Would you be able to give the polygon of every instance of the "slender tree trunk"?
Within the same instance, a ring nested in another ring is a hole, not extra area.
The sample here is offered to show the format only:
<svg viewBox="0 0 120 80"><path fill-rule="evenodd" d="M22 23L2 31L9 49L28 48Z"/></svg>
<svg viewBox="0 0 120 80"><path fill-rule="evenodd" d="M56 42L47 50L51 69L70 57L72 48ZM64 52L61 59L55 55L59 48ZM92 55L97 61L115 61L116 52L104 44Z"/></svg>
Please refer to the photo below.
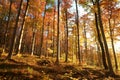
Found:
<svg viewBox="0 0 120 80"><path fill-rule="evenodd" d="M49 28L50 24L48 21L47 30L47 35L46 46L46 50L45 57L48 58L48 49L49 45L48 47L49 43L48 42L50 38L49 37L49 33L50 31L49 30L50 26Z"/></svg>
<svg viewBox="0 0 120 80"><path fill-rule="evenodd" d="M21 9L23 0L21 0L20 3L20 7L19 8L17 18L16 16L16 21L14 29L12 38L11 39L11 43L8 56L7 55L6 60L9 59L11 59L12 54L14 45L15 43L16 30L17 30L19 19Z"/></svg>
<svg viewBox="0 0 120 80"><path fill-rule="evenodd" d="M39 57L41 57L42 50L43 46L43 42L44 32L44 26L45 20L44 22L46 14L46 10L47 0L46 0L44 12L43 20L42 27L41 38L40 51Z"/></svg>
<svg viewBox="0 0 120 80"><path fill-rule="evenodd" d="M77 55L77 38L76 31L76 27L74 27L73 30L73 43L74 43L73 47L74 51L73 49L74 53L73 53L75 57L75 62L78 62L76 61L78 56Z"/></svg>
<svg viewBox="0 0 120 80"><path fill-rule="evenodd" d="M96 41L97 48L98 60L98 66L102 67L102 59L101 61L102 56L101 55L101 51L98 41Z"/></svg>
<svg viewBox="0 0 120 80"><path fill-rule="evenodd" d="M81 60L80 59L80 43L79 36L80 38L79 33L79 17L78 12L78 8L77 3L78 5L77 0L75 0L76 10L76 15L77 13L76 19L77 31L78 41L77 39L78 43L77 46L78 44L78 54L79 64Z"/></svg>
<svg viewBox="0 0 120 80"><path fill-rule="evenodd" d="M55 62L58 66L59 62L60 52L60 29L59 25L60 21L59 19L60 11L59 12L60 6L60 0L58 0L57 11L58 9L57 18L57 51L56 62Z"/></svg>
<svg viewBox="0 0 120 80"><path fill-rule="evenodd" d="M54 10L54 14L53 17L54 15L53 20L53 56L55 53L55 8Z"/></svg>
<svg viewBox="0 0 120 80"><path fill-rule="evenodd" d="M112 48L114 57L115 63L115 67L117 71L118 67L116 55L114 44L113 35L114 31L111 26L111 15L110 13L110 18L108 19L109 23L110 36L111 40Z"/></svg>
<svg viewBox="0 0 120 80"><path fill-rule="evenodd" d="M67 17L68 19L67 14L67 9L65 10L66 22L66 52L65 52L66 54L65 58L65 62L69 61L68 60L68 21Z"/></svg>
<svg viewBox="0 0 120 80"><path fill-rule="evenodd" d="M86 22L84 20L84 27L83 25L84 29L84 43L85 49L85 53L86 57L85 55L86 59L88 59L87 54L88 56L87 51L87 36L86 32L87 34L86 29Z"/></svg>
<svg viewBox="0 0 120 80"><path fill-rule="evenodd" d="M29 0L27 0L27 4L25 10L25 12L23 16L23 19L21 27L20 34L18 38L18 43L17 41L18 45L18 46L16 50L16 54L15 54L16 56L19 52L20 54L20 51L22 43L24 31L25 25L25 19L27 12L29 4Z"/></svg>
<svg viewBox="0 0 120 80"><path fill-rule="evenodd" d="M102 52L102 60L104 68L104 69L108 69L108 65L107 65L105 52L104 45L102 41L102 36L101 36L98 22L98 17L96 11L94 14L95 18L95 22L97 34L98 41L100 45ZM94 6L95 5L96 5L93 0L92 1Z"/></svg>
<svg viewBox="0 0 120 80"><path fill-rule="evenodd" d="M35 39L36 29L33 29L33 33L32 44L32 50L31 55L32 57L34 53L35 43Z"/></svg>
<svg viewBox="0 0 120 80"><path fill-rule="evenodd" d="M5 30L4 39L3 52L4 53L6 47L6 43L7 33L9 25L11 12L12 2L13 4L12 0L10 0L10 5L9 9L8 18L7 25Z"/></svg>
<svg viewBox="0 0 120 80"><path fill-rule="evenodd" d="M102 36L104 44L105 49L106 51L106 55L108 63L109 70L111 74L115 75L114 71L113 70L112 63L110 57L110 53L109 52L107 43L106 38L104 32L103 23L102 22L101 15L101 11L100 7L99 0L96 0L97 3L98 15L99 24Z"/></svg>
<svg viewBox="0 0 120 80"><path fill-rule="evenodd" d="M105 51L103 43L101 37L100 31L98 25L98 20L96 12L95 14L94 12L95 16L96 27L97 33L98 41L100 45L102 52L102 60L104 68L104 69L108 69L107 63L106 60Z"/></svg>

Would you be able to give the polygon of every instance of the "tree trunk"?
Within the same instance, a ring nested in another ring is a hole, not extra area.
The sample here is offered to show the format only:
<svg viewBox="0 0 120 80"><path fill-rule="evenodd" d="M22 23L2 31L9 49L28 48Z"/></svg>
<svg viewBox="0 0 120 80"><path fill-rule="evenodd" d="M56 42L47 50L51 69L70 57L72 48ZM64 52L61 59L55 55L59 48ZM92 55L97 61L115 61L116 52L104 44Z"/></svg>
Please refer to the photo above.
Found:
<svg viewBox="0 0 120 80"><path fill-rule="evenodd" d="M8 19L5 31L4 37L4 41L3 50L3 54L4 52L6 47L6 43L7 33L9 25L11 12L12 2L13 4L12 0L10 0L10 6L9 10Z"/></svg>
<svg viewBox="0 0 120 80"><path fill-rule="evenodd" d="M98 25L98 20L96 12L95 14L94 12L95 16L96 27L98 40L102 51L102 60L104 68L104 69L108 69L107 63L106 60L105 51L103 43L101 37L100 31Z"/></svg>
<svg viewBox="0 0 120 80"><path fill-rule="evenodd" d="M98 21L98 17L96 12L94 12L95 20L96 29L97 33L97 38L101 48L102 52L102 60L104 68L104 69L108 69L108 65L107 65L105 52L104 45L102 41L102 38L100 32ZM92 1L93 5L95 6L96 5L93 0Z"/></svg>
<svg viewBox="0 0 120 80"><path fill-rule="evenodd" d="M59 63L60 51L60 29L59 25L60 21L59 19L60 11L59 12L60 6L60 0L58 0L57 11L58 9L57 18L57 53L56 60L55 64L58 65Z"/></svg>
<svg viewBox="0 0 120 80"><path fill-rule="evenodd" d="M86 22L84 20L84 27L83 25L84 29L84 40L85 52L86 57L85 55L86 58L86 62L88 58L87 55L88 55L87 50L87 36L86 32L87 34L86 27Z"/></svg>
<svg viewBox="0 0 120 80"><path fill-rule="evenodd" d="M42 27L41 38L40 51L39 57L41 57L42 50L43 44L44 31L44 26L45 20L44 22L46 14L46 10L47 0L46 0L44 12L43 20Z"/></svg>
<svg viewBox="0 0 120 80"><path fill-rule="evenodd" d="M27 12L29 4L29 0L27 0L27 4L25 10L25 12L23 16L23 19L21 27L20 34L18 38L18 42L17 40L18 45L16 50L16 54L15 54L16 56L19 52L20 54L20 51L22 43L24 31L25 25L24 27L25 23L25 19Z"/></svg>
<svg viewBox="0 0 120 80"><path fill-rule="evenodd" d="M53 17L54 15L53 20L53 56L55 53L55 10L54 8L54 12Z"/></svg>
<svg viewBox="0 0 120 80"><path fill-rule="evenodd" d="M78 12L78 8L77 3L78 5L77 0L75 0L76 10L76 15L77 13L76 17L76 21L77 29L77 33L78 39L77 37L78 45L77 43L78 47L78 55L79 63L80 65L80 60L81 62L80 57L80 43L79 36L80 38L79 33L79 17Z"/></svg>
<svg viewBox="0 0 120 80"><path fill-rule="evenodd" d="M8 56L7 55L6 60L9 59L11 59L12 54L14 45L15 43L16 32L18 25L20 13L22 6L22 4L23 0L20 1L20 6L18 12L18 14L16 18L16 21L14 29L12 38L11 39L11 43Z"/></svg>
<svg viewBox="0 0 120 80"><path fill-rule="evenodd" d="M31 55L32 57L34 53L35 43L35 39L36 29L33 29L33 33L32 42L32 48Z"/></svg>
<svg viewBox="0 0 120 80"><path fill-rule="evenodd" d="M109 24L109 28L111 41L113 53L115 62L115 67L117 71L118 67L116 55L114 44L113 36L114 30L113 28L112 30L111 23L111 15L110 13L110 18L108 18Z"/></svg>
<svg viewBox="0 0 120 80"><path fill-rule="evenodd" d="M97 48L98 60L98 66L102 67L102 62L101 57L102 59L101 52L100 46L97 40L96 42ZM106 63L106 65L107 65L107 64ZM105 68L105 67L104 66L104 68ZM108 68L108 67L107 66L107 68Z"/></svg>
<svg viewBox="0 0 120 80"><path fill-rule="evenodd" d="M100 7L99 0L96 0L97 3L98 15L99 24L101 32L104 45L106 51L106 55L108 63L108 65L110 73L114 75L115 74L113 70L112 63L110 57L110 53L109 52L107 43L106 38L104 32L103 23L102 22L101 15L101 11Z"/></svg>
<svg viewBox="0 0 120 80"><path fill-rule="evenodd" d="M66 50L65 54L66 52L65 56L66 54L65 58L65 62L68 62L68 21L67 17L68 19L67 14L67 9L65 9L66 22L66 32L65 30L66 34Z"/></svg>
<svg viewBox="0 0 120 80"><path fill-rule="evenodd" d="M49 30L50 26L50 22L48 22L47 29L47 35L46 46L46 50L45 57L48 58L48 51L49 45L48 47L49 43L48 42L50 38L49 35L50 31Z"/></svg>

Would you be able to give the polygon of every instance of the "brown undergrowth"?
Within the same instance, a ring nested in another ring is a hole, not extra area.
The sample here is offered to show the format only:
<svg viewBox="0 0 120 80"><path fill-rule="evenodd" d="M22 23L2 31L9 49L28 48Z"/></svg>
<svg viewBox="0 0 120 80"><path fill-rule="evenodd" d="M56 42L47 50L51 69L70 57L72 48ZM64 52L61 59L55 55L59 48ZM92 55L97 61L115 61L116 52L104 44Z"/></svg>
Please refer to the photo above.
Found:
<svg viewBox="0 0 120 80"><path fill-rule="evenodd" d="M62 63L58 65L55 65L54 63L54 59L50 58L41 58L41 60L38 56L22 55L16 55L18 56L13 56L12 59L3 62L2 60L0 63L0 80L120 80L119 76L115 76L109 75L111 74L107 71L99 68L94 69L96 68L87 67L76 65L71 64L67 63ZM5 56L4 54L1 58L1 60L5 58Z"/></svg>

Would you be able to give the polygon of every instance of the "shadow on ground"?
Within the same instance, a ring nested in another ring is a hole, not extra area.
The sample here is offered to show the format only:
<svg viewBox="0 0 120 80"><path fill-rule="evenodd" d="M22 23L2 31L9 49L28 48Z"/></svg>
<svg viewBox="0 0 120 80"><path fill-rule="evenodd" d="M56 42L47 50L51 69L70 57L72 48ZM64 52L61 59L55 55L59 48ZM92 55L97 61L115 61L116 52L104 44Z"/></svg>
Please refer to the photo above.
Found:
<svg viewBox="0 0 120 80"><path fill-rule="evenodd" d="M81 80L85 79L88 80L98 80L96 79L101 80L106 79L110 80L114 79L116 80L120 80L120 76L114 76L110 77L112 76L107 72L109 71L95 69L89 68L85 68L79 69L72 65L64 65L62 64L58 65L54 65L51 61L47 60L42 60L36 61L36 65L30 65L26 63L17 61L13 59L8 60L10 61L0 62L0 80L50 80L48 79L57 80L74 80L72 79Z"/></svg>

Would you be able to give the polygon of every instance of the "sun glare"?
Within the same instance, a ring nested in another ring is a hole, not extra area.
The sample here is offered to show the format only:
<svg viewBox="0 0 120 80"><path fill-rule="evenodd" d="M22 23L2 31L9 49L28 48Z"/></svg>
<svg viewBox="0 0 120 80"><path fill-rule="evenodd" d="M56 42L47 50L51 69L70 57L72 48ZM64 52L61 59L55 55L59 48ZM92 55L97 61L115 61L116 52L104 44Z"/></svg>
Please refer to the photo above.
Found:
<svg viewBox="0 0 120 80"><path fill-rule="evenodd" d="M120 41L118 41L114 44L115 46L115 51L118 53L120 53Z"/></svg>

